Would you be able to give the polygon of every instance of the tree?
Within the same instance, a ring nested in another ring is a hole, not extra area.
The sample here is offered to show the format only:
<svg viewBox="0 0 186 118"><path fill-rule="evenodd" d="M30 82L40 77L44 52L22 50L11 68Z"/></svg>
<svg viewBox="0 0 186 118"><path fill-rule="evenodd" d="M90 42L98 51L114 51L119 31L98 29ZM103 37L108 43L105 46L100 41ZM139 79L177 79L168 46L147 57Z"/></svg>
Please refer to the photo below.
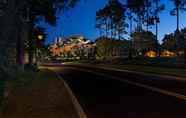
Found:
<svg viewBox="0 0 186 118"><path fill-rule="evenodd" d="M170 12L170 14L177 17L177 26L176 31L179 31L179 22L180 18L179 20L180 15L180 11L185 11L186 9L186 8L184 8L186 4L186 0L171 0L174 4L175 8L173 8Z"/></svg>
<svg viewBox="0 0 186 118"><path fill-rule="evenodd" d="M98 10L96 14L96 25L99 30L100 30L104 29L105 35L103 36L109 37L109 33L111 39L114 38L118 37L118 39L121 39L123 33L124 35L126 32L125 28L128 26L125 22L126 17L125 16L125 10L123 5L117 0L110 0L106 6L102 9Z"/></svg>
<svg viewBox="0 0 186 118"><path fill-rule="evenodd" d="M135 32L134 32L131 37L132 37L132 46L134 50L138 53L137 56L139 53L142 54L146 51L152 50L157 51L158 49L159 44L157 40L156 39L155 35L151 32L144 31L138 32L139 31Z"/></svg>
<svg viewBox="0 0 186 118"><path fill-rule="evenodd" d="M127 18L128 18L130 23L129 22L130 31L129 29L130 34L128 35L131 35L133 31L133 22L134 18L133 13L129 10L126 14Z"/></svg>
<svg viewBox="0 0 186 118"><path fill-rule="evenodd" d="M28 37L29 45L29 65L32 65L33 63L34 44L33 39L33 31L35 22L36 22L41 19L44 18L46 22L47 22L50 24L55 25L56 18L55 14L57 10L65 9L71 7L73 7L78 0L18 0L17 3L19 3L17 8L19 12L21 17L27 22L27 31L30 33Z"/></svg>
<svg viewBox="0 0 186 118"><path fill-rule="evenodd" d="M156 25L156 40L158 40L158 25L160 22L160 17L159 16L160 12L161 12L165 9L165 5L164 4L160 4L160 0L153 0L154 6L153 17L151 18L152 22Z"/></svg>
<svg viewBox="0 0 186 118"><path fill-rule="evenodd" d="M127 33L125 28L129 26L128 25L125 21L126 19L125 12L126 10L122 4L117 0L111 0L109 4L111 12L111 20L114 26L115 35L118 35L118 39L121 40L122 34L126 34ZM116 39L116 36L115 37Z"/></svg>
<svg viewBox="0 0 186 118"><path fill-rule="evenodd" d="M138 30L142 30L142 26L144 17L145 10L144 12L144 0L127 0L127 8L129 8L129 10L137 16L137 20L136 18L137 23L138 27L137 25L138 29Z"/></svg>
<svg viewBox="0 0 186 118"><path fill-rule="evenodd" d="M159 22L159 13L164 9L164 5L160 4L160 0L127 0L127 6L130 12L129 17L131 17L132 12L134 15L132 16L137 23L137 28L139 31L142 30L142 25L146 26L146 30L148 31L149 30L149 26L151 26L155 24L155 23L158 24ZM138 17L136 18L133 17Z"/></svg>
<svg viewBox="0 0 186 118"><path fill-rule="evenodd" d="M101 9L96 12L96 29L97 27L100 31L100 37L103 36L104 36L108 37L108 33L109 23L109 16L110 12L108 6L104 7L106 8ZM102 33L103 31L104 35Z"/></svg>
<svg viewBox="0 0 186 118"><path fill-rule="evenodd" d="M162 49L173 51L177 50L176 49L176 41L174 33L169 33L171 34L166 34L162 40Z"/></svg>
<svg viewBox="0 0 186 118"><path fill-rule="evenodd" d="M144 17L143 22L146 27L146 31L150 30L149 29L149 26L152 25L153 25L153 23L151 19L152 18L151 14L152 16L152 1L150 0L144 0L144 7L143 5L144 9Z"/></svg>
<svg viewBox="0 0 186 118"><path fill-rule="evenodd" d="M96 39L96 53L97 51L96 56L102 59L105 59L111 55L110 51L111 53L111 50L112 44L110 40L111 39L109 39L106 37L100 37Z"/></svg>
<svg viewBox="0 0 186 118"><path fill-rule="evenodd" d="M9 74L12 73L17 69L15 69L16 65L16 44L18 32L16 25L16 21L17 19L15 9L16 5L14 0L5 0L3 1L1 0L0 9L0 45L0 78L8 78L14 74ZM1 77L4 75L5 75L5 77Z"/></svg>
<svg viewBox="0 0 186 118"><path fill-rule="evenodd" d="M186 28L182 28L184 29L181 29L180 37L178 41L178 48L179 48L186 51L185 48L186 50Z"/></svg>
<svg viewBox="0 0 186 118"><path fill-rule="evenodd" d="M96 56L101 59L107 59L109 56L109 58L112 57L117 57L128 56L129 49L130 43L128 40L123 40L109 39L106 37L100 37L96 39Z"/></svg>

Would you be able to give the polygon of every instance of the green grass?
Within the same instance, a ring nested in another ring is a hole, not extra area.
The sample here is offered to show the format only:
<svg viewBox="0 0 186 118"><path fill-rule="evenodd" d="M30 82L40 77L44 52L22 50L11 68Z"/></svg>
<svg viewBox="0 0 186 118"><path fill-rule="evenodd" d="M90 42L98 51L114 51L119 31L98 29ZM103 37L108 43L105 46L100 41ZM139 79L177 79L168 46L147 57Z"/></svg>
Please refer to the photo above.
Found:
<svg viewBox="0 0 186 118"><path fill-rule="evenodd" d="M137 65L105 65L108 67L116 68L118 69L129 70L133 71L142 72L154 74L167 75L173 76L186 77L186 69L178 68L174 68L158 67L149 66Z"/></svg>
<svg viewBox="0 0 186 118"><path fill-rule="evenodd" d="M186 68L180 67L183 65L177 65L176 62L176 58L164 58L158 57L160 58L134 58L130 60L125 58L117 58L106 60L98 61L100 60L95 61L95 64L93 65L102 65L114 68L122 69L127 70L135 71L139 72L143 72L151 74L168 75L173 76L186 77ZM80 62L72 62L72 64L91 64L92 62L85 62L78 61Z"/></svg>

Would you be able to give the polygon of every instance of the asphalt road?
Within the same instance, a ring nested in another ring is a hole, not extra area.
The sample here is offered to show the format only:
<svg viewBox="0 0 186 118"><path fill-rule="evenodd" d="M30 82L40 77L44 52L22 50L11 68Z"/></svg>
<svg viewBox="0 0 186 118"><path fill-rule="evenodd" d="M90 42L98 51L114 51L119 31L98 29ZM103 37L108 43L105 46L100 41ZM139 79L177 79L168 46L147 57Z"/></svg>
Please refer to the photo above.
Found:
<svg viewBox="0 0 186 118"><path fill-rule="evenodd" d="M134 75L123 73L119 73L108 71L90 68L73 67L65 66L61 66L58 72L65 80L69 85L83 108L88 117L89 118L186 118L186 101L177 98L173 96L171 96L155 91L141 87L133 85L117 79L114 79L112 76L126 80L131 80L137 82L142 83L149 86L155 86L159 88L168 90L176 92L177 88L177 83L170 80L161 80L161 78L154 78L144 81L148 78L141 76L135 77ZM177 82L183 87L177 89L183 88L184 82ZM108 76L101 75L104 73L104 74ZM97 74L101 72L102 74ZM167 88L163 86L164 84ZM184 90L181 91L184 92Z"/></svg>

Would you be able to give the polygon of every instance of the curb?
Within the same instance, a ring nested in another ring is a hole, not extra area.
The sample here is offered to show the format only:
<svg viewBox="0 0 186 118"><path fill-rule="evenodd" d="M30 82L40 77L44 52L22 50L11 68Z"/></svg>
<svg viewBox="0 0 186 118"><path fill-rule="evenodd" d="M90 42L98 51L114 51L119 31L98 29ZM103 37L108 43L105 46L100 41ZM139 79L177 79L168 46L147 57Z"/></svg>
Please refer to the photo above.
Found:
<svg viewBox="0 0 186 118"><path fill-rule="evenodd" d="M59 80L63 82L66 89L69 94L73 105L77 113L79 118L87 118L87 117L83 109L77 99L68 85L58 73L50 69L47 70L54 72ZM39 68L42 69L42 67Z"/></svg>

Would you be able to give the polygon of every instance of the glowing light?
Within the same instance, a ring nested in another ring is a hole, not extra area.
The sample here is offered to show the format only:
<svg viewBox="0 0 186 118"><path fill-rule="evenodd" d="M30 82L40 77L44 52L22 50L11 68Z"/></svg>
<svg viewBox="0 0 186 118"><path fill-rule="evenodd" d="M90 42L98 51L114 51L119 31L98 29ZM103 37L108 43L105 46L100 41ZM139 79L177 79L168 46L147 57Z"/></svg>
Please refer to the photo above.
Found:
<svg viewBox="0 0 186 118"><path fill-rule="evenodd" d="M166 50L162 52L161 55L163 57L175 57L176 55L176 53L174 52L168 51L170 50Z"/></svg>
<svg viewBox="0 0 186 118"><path fill-rule="evenodd" d="M145 56L148 57L153 58L157 57L157 53L154 51L150 51L146 52Z"/></svg>
<svg viewBox="0 0 186 118"><path fill-rule="evenodd" d="M43 35L38 35L38 39L41 40L43 39Z"/></svg>

